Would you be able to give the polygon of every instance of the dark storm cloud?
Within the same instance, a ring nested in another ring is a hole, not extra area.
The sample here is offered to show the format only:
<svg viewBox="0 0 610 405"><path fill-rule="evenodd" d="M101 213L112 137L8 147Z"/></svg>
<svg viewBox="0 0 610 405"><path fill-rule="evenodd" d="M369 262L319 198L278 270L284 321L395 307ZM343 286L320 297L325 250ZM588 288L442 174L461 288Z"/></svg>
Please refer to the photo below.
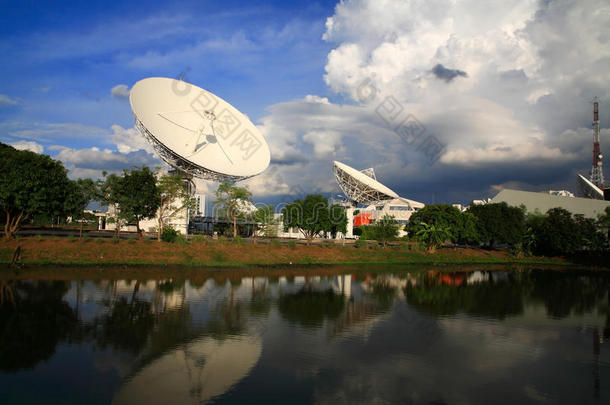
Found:
<svg viewBox="0 0 610 405"><path fill-rule="evenodd" d="M432 73L438 78L449 82L459 76L464 77L468 77L467 73L461 70L457 69L451 69L447 68L441 64L436 64L432 70Z"/></svg>

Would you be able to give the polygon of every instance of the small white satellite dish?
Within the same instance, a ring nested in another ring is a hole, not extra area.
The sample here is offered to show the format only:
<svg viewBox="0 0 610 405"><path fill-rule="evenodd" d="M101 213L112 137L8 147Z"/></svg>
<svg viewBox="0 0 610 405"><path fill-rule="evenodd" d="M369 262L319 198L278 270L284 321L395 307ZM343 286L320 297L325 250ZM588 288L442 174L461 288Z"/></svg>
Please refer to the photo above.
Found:
<svg viewBox="0 0 610 405"><path fill-rule="evenodd" d="M136 126L163 160L177 169L193 177L221 181L226 179L241 180L259 174L268 167L270 160L269 148L263 136L247 117L221 98L203 89L180 80L156 77L139 80L130 90L130 102Z"/></svg>
<svg viewBox="0 0 610 405"><path fill-rule="evenodd" d="M378 181L366 174L338 161L334 161L334 171L335 177L339 186L348 198L358 203L365 204L372 204L379 201L388 200L399 198L399 195Z"/></svg>

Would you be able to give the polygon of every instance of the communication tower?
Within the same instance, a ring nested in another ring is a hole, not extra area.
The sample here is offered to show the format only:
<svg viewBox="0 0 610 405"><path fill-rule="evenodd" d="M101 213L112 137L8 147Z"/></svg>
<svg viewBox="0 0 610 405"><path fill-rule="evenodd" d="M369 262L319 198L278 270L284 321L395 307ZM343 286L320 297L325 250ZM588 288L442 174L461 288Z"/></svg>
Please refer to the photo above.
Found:
<svg viewBox="0 0 610 405"><path fill-rule="evenodd" d="M602 190L604 190L604 181L602 161L603 156L601 152L599 135L600 131L599 110L599 103L597 97L593 100L593 124L592 122L594 140L593 147L593 160L590 179L592 183Z"/></svg>

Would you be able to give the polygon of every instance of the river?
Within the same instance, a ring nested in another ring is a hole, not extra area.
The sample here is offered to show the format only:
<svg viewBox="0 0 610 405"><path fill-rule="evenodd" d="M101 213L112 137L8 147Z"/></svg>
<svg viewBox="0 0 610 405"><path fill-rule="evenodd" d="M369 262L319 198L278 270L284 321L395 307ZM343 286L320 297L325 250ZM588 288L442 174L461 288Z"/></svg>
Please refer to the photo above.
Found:
<svg viewBox="0 0 610 405"><path fill-rule="evenodd" d="M78 277L54 277L63 270L41 271L29 278L7 276L6 269L0 279L0 404L246 404L250 403L331 404L439 404L610 403L610 273L568 269L502 268L493 270L480 266L456 268L342 268L338 270L295 269L266 271L209 271L202 273L173 271L170 278L130 269L122 278L118 273L90 272Z"/></svg>

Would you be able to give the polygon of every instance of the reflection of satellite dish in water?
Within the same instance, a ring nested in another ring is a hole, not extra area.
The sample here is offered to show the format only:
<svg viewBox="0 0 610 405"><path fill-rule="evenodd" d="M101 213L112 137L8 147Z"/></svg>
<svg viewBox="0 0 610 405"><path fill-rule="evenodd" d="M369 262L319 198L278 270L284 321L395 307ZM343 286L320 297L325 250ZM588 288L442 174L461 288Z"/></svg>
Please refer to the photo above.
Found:
<svg viewBox="0 0 610 405"><path fill-rule="evenodd" d="M398 194L379 182L374 177L374 173L371 168L363 171L359 171L349 166L335 160L334 165L334 173L338 184L347 197L353 201L363 204L371 204L380 201L400 198Z"/></svg>
<svg viewBox="0 0 610 405"><path fill-rule="evenodd" d="M262 350L262 343L259 338L235 337L220 341L205 337L180 346L143 367L132 377L125 381L114 397L113 404L134 404L138 403L155 404L200 404L226 392L247 375L259 360Z"/></svg>
<svg viewBox="0 0 610 405"><path fill-rule="evenodd" d="M130 91L130 102L137 128L165 162L190 176L204 179L217 180L231 179L240 180L259 174L266 169L270 161L270 153L267 143L258 130L247 117L221 98L203 89L182 81L166 78L147 78L136 83Z"/></svg>

